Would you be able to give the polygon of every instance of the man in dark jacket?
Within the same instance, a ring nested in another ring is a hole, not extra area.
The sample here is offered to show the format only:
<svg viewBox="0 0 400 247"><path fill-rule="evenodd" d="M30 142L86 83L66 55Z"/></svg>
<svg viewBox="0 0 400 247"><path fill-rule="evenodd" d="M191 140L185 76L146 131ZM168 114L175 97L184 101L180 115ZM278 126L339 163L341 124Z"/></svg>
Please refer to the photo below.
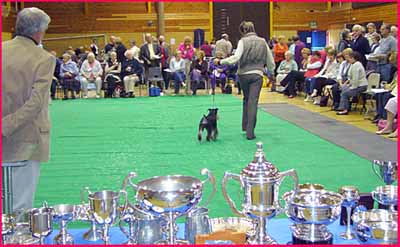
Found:
<svg viewBox="0 0 400 247"><path fill-rule="evenodd" d="M159 45L158 44L153 42L152 36L150 33L146 33L148 34L145 34L145 44L142 45L140 49L140 60L144 61L145 75L146 80L147 80L150 66L151 67L160 67L161 54L161 50Z"/></svg>
<svg viewBox="0 0 400 247"><path fill-rule="evenodd" d="M360 55L360 61L363 65L365 69L367 65L367 60L365 55L369 54L370 52L370 47L368 39L363 36L362 33L363 28L359 25L354 25L352 29L353 33L352 32L353 39L351 43L351 46L352 50L358 52Z"/></svg>
<svg viewBox="0 0 400 247"><path fill-rule="evenodd" d="M52 82L51 87L51 97L53 101L55 99L57 83L60 79L59 75L60 73L60 68L62 61L62 60L57 57L57 53L54 51L49 52L56 58L56 63L55 70L54 70Z"/></svg>

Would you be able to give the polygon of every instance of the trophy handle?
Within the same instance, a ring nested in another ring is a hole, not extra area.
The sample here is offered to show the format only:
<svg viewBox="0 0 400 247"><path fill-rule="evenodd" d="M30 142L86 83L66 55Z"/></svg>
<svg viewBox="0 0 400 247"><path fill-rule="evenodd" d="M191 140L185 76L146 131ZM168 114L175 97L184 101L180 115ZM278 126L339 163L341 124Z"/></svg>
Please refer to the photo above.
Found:
<svg viewBox="0 0 400 247"><path fill-rule="evenodd" d="M89 187L86 187L82 189L81 190L80 192L82 205L85 205L86 204L84 194L84 192L88 192L88 194L92 194L92 193L89 189Z"/></svg>
<svg viewBox="0 0 400 247"><path fill-rule="evenodd" d="M378 165L379 167L381 162L378 160L374 160L372 163L372 168L375 174L381 179L383 179L382 175L378 171L376 167L377 167Z"/></svg>
<svg viewBox="0 0 400 247"><path fill-rule="evenodd" d="M282 183L283 179L288 176L292 177L294 182L294 192L295 194L299 187L299 183L298 176L296 170L292 169L285 171L280 173L279 176L280 174L279 184ZM279 214L283 211L286 206L286 201L280 199L278 200L280 205L279 204L280 209L279 210ZM285 205L283 208L281 202L284 201L285 201Z"/></svg>
<svg viewBox="0 0 400 247"><path fill-rule="evenodd" d="M215 195L217 190L216 187L216 180L214 176L211 171L210 171L206 168L205 168L201 170L201 175L206 175L209 177L206 180L202 181L203 186L207 181L211 181L210 182L212 186L212 191L208 199L204 205L205 208L210 202Z"/></svg>
<svg viewBox="0 0 400 247"><path fill-rule="evenodd" d="M138 186L131 181L131 179L136 177L138 175L134 172L130 172L125 178L123 182L121 190L126 191L126 186L127 188L128 184L136 191Z"/></svg>
<svg viewBox="0 0 400 247"><path fill-rule="evenodd" d="M44 208L48 208L48 204L47 201L43 201L42 206Z"/></svg>
<svg viewBox="0 0 400 247"><path fill-rule="evenodd" d="M128 207L128 199L127 192L124 190L120 190L119 192L120 196L122 193L124 196L124 203L122 213L121 211L122 216L124 216Z"/></svg>
<svg viewBox="0 0 400 247"><path fill-rule="evenodd" d="M243 212L239 211L235 205L234 201L230 198L227 192L226 187L227 182L231 179L237 180L241 185L242 188L243 186L243 184L241 180L239 175L230 173L229 172L225 172L222 182L222 189L223 195L225 199L228 203L231 209L236 215L244 217L245 215Z"/></svg>

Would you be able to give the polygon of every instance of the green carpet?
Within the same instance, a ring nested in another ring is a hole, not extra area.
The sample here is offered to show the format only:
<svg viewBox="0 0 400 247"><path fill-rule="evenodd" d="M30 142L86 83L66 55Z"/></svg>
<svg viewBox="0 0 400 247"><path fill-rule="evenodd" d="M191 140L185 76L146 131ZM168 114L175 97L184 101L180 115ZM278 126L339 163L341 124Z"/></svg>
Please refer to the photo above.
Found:
<svg viewBox="0 0 400 247"><path fill-rule="evenodd" d="M297 170L301 183L309 182L323 184L327 189L337 191L341 185L354 185L364 192L369 192L381 183L371 170L370 162L344 149L326 141L298 127L259 110L256 132L257 139L253 141L246 140L245 134L241 132L241 101L233 96L227 95L217 95L216 99L220 112L220 118L218 123L220 135L218 141L198 143L196 136L199 120L212 103L210 96L177 96L152 98L144 97L133 99L94 99L70 101L54 101L50 107L52 123L51 156L50 162L42 165L40 180L35 200L36 207L46 200L51 205L66 203L80 203L80 189L86 186L90 187L92 191L106 189L118 190L124 178L131 170L139 174L135 182L157 175L182 174L204 179L200 174L201 168L208 168L213 172L217 180L217 193L209 206L211 217L233 215L223 198L221 190L221 181L225 171L237 173L252 160L256 147L255 142L263 141L267 159L275 164L281 172L293 168ZM240 207L239 183L232 181L228 189ZM291 188L293 182L286 178L281 187L281 194ZM203 196L208 196L211 190L208 183ZM129 198L134 199L132 189Z"/></svg>

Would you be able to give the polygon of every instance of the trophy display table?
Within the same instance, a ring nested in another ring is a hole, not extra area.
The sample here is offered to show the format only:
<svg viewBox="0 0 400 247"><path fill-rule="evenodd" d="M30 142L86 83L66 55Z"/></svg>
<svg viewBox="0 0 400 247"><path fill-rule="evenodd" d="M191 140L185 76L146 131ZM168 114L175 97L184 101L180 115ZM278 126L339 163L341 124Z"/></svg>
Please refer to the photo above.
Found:
<svg viewBox="0 0 400 247"><path fill-rule="evenodd" d="M289 220L285 218L283 219L271 219L268 223L268 233L280 244L286 244L292 241L292 233L289 227L293 223ZM340 236L341 233L346 230L346 227L339 224L339 221L335 221L335 222L328 226L329 231L333 234L333 244L359 244L356 239L350 240L343 240ZM68 229L69 233L73 236L75 244L103 244L103 241L91 242L87 241L82 238L83 233L87 231L85 227L84 229ZM111 244L122 244L128 240L118 227L112 227L110 230L110 240ZM184 223L178 223L179 230L177 236L179 240L184 238ZM58 231L57 230L53 230L52 234L45 239L45 244L53 244L53 238L57 235Z"/></svg>

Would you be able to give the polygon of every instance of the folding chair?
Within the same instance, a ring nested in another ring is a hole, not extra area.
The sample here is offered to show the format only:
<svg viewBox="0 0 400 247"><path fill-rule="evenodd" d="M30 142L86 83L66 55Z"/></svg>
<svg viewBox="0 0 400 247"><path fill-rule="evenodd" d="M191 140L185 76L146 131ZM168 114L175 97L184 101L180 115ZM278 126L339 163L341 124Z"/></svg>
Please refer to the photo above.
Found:
<svg viewBox="0 0 400 247"><path fill-rule="evenodd" d="M149 69L147 81L147 85L148 89L150 86L150 82L161 82L162 87L163 91L165 88L165 84L164 79L162 75L162 72L160 67L149 67Z"/></svg>
<svg viewBox="0 0 400 247"><path fill-rule="evenodd" d="M368 96L370 96L371 108L374 109L373 99L375 95L375 93L371 90L379 87L380 78L380 74L378 73L370 73L368 77L368 84L367 89L365 92L361 93L361 95L363 102L363 106L362 111L363 109L364 113L365 116L369 114L370 110L370 109L366 107Z"/></svg>

